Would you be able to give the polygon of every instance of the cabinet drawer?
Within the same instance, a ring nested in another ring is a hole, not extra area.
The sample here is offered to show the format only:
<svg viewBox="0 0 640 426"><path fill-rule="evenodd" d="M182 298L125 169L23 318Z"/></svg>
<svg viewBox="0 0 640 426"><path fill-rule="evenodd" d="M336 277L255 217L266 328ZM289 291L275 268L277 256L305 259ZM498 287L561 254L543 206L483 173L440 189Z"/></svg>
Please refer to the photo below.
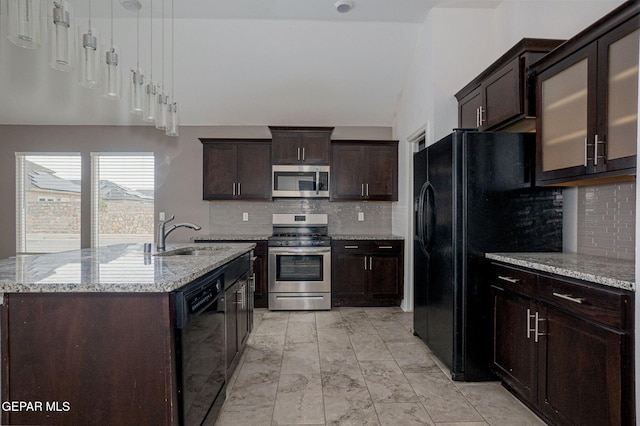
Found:
<svg viewBox="0 0 640 426"><path fill-rule="evenodd" d="M537 275L523 270L494 264L494 277L493 284L497 287L513 292L533 298L536 296L536 287Z"/></svg>
<svg viewBox="0 0 640 426"><path fill-rule="evenodd" d="M399 240L333 240L332 243L332 250L340 252L359 252L368 254L373 253L377 254L394 253L396 254L401 252L403 247L403 241Z"/></svg>
<svg viewBox="0 0 640 426"><path fill-rule="evenodd" d="M586 319L621 329L627 329L630 325L630 313L629 308L630 296L623 291L605 288L596 288L588 285L571 282L540 275L538 282L538 296L540 300L572 313L576 314Z"/></svg>

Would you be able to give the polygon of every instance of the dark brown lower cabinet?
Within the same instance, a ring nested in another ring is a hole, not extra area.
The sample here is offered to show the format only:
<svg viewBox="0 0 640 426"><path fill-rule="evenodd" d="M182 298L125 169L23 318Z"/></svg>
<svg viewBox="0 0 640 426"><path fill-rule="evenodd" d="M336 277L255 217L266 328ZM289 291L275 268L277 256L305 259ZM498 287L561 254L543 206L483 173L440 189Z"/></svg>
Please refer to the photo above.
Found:
<svg viewBox="0 0 640 426"><path fill-rule="evenodd" d="M506 387L550 424L567 425L630 425L635 423L635 402L633 379L633 292L571 279L550 276L494 263L495 274L492 286L494 305L494 369Z"/></svg>
<svg viewBox="0 0 640 426"><path fill-rule="evenodd" d="M380 241L356 240L333 240L332 245L332 306L399 306L403 296L403 252L404 242L400 240Z"/></svg>
<svg viewBox="0 0 640 426"><path fill-rule="evenodd" d="M84 424L107 425L131 425L135 424L174 425L179 424L177 402L174 333L171 321L169 294L41 293L7 294L2 307L2 401L41 402L43 409L10 411L3 409L1 423L15 425L77 425Z"/></svg>

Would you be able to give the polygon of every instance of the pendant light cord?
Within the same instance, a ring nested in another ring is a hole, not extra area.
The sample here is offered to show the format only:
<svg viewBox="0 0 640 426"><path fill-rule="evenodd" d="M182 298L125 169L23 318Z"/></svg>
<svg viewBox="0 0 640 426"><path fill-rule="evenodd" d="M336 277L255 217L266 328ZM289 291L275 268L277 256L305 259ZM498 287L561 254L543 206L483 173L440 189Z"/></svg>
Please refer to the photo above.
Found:
<svg viewBox="0 0 640 426"><path fill-rule="evenodd" d="M110 35L111 48L113 51L113 13L114 15L113 8L113 0L111 0L111 17L110 30L111 34Z"/></svg>
<svg viewBox="0 0 640 426"><path fill-rule="evenodd" d="M161 43L162 47L161 52L161 60L162 64L161 68L162 84L162 93L164 96L165 84L165 75L164 71L165 65L165 27L164 23L165 15L165 0L162 0L162 8L161 31Z"/></svg>
<svg viewBox="0 0 640 426"><path fill-rule="evenodd" d="M140 55L139 54L140 36L139 15L140 15L139 11L139 7L136 13L136 29L137 33L136 48L136 57L137 55L136 62L136 72L140 73L139 59Z"/></svg>
<svg viewBox="0 0 640 426"><path fill-rule="evenodd" d="M172 18L171 22L172 30L171 28L172 33L172 37L171 60L172 62L171 67L172 65L171 74L171 82L173 97L175 101L174 73L174 65L175 61L174 56L174 46L175 42L174 29L174 0L171 0L171 12Z"/></svg>
<svg viewBox="0 0 640 426"><path fill-rule="evenodd" d="M151 51L150 60L150 76L149 83L153 85L153 0L150 0L150 13L151 17L150 22L150 53Z"/></svg>
<svg viewBox="0 0 640 426"><path fill-rule="evenodd" d="M88 0L89 12L88 22L89 30L89 34L91 34L91 0Z"/></svg>

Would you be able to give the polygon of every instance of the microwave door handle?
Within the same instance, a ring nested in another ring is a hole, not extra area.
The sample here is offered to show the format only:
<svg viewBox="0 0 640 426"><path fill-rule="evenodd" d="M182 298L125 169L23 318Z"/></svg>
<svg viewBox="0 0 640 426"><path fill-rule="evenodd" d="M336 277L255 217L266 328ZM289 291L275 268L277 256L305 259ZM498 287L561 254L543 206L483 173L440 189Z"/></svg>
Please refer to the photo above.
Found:
<svg viewBox="0 0 640 426"><path fill-rule="evenodd" d="M315 183L316 190L316 194L319 194L320 180L320 173L319 168L316 168L316 185Z"/></svg>

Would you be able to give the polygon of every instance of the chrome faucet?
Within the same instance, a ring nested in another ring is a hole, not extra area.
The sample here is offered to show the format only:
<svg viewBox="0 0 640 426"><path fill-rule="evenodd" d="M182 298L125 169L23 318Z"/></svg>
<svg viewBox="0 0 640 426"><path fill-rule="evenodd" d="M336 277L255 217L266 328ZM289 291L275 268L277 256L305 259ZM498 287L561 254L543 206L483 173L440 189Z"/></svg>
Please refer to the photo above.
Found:
<svg viewBox="0 0 640 426"><path fill-rule="evenodd" d="M169 228L165 228L165 225L169 222L175 220L175 215L172 215L169 219L159 222L158 226L157 235L157 251L164 251L165 247L166 239L169 234L177 228L184 227L198 231L202 228L198 225L190 223L183 223L171 225Z"/></svg>

